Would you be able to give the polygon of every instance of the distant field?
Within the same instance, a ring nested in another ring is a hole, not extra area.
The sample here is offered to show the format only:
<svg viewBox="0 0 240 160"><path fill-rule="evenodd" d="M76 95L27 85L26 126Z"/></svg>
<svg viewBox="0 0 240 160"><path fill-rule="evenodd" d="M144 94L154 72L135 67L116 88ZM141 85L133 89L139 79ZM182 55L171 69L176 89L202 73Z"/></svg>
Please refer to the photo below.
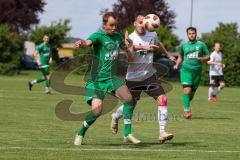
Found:
<svg viewBox="0 0 240 160"><path fill-rule="evenodd" d="M173 140L164 144L158 144L158 122L153 118L156 113L156 106L154 101L150 98L141 99L135 111L135 115L133 119L133 134L144 143L138 145L126 144L122 142L123 134L123 126L121 120L120 131L117 135L113 135L110 130L110 116L113 111L100 117L92 127L88 131L84 140L85 145L78 147L73 145L74 134L80 126L82 122L72 121L63 121L57 118L54 111L57 103L65 99L70 99L74 101L71 112L80 112L87 111L89 108L86 104L83 96L70 95L66 95L53 91L53 95L48 95L44 94L44 84L34 86L33 91L28 91L27 81L40 75L40 72L28 71L24 71L21 75L10 77L4 76L0 76L0 159L57 159L82 159L86 160L96 159L100 160L115 159L131 159L142 160L149 159L200 160L235 160L240 159L240 88L227 88L219 95L217 103L208 103L207 98L208 87L200 87L192 104L192 108L193 116L192 120L186 120L182 118L181 94L182 90L179 82L172 83L173 89L168 95L169 113L169 120L168 131L175 135ZM81 76L73 75L67 78L67 84L79 85L83 84Z"/></svg>

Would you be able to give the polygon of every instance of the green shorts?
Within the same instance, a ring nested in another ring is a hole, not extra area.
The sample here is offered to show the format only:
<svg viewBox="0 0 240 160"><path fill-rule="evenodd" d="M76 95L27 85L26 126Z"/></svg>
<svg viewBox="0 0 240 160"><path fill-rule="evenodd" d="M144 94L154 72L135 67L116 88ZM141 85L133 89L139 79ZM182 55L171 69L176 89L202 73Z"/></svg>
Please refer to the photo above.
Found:
<svg viewBox="0 0 240 160"><path fill-rule="evenodd" d="M122 86L126 84L125 83L123 80L116 76L115 76L106 80L96 81L88 80L85 87L86 89L86 101L90 106L93 99L94 98L95 98L103 100L107 92L111 94L115 95L115 91Z"/></svg>
<svg viewBox="0 0 240 160"><path fill-rule="evenodd" d="M43 75L46 76L50 74L50 70L49 67L40 67L40 69Z"/></svg>
<svg viewBox="0 0 240 160"><path fill-rule="evenodd" d="M186 87L190 87L195 91L196 91L198 87L201 80L201 71L193 71L187 70L182 68L180 72L180 77L181 83L184 88Z"/></svg>

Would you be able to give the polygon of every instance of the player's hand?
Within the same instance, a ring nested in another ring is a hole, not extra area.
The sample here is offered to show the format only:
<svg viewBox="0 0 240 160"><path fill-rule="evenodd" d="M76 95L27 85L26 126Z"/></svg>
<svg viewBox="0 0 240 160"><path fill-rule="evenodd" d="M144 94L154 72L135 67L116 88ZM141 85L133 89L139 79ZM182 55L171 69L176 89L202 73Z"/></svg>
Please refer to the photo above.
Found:
<svg viewBox="0 0 240 160"><path fill-rule="evenodd" d="M175 57L170 55L168 58L172 61L176 62L176 58Z"/></svg>
<svg viewBox="0 0 240 160"><path fill-rule="evenodd" d="M225 68L226 66L226 65L222 63L222 68Z"/></svg>
<svg viewBox="0 0 240 160"><path fill-rule="evenodd" d="M175 64L173 67L174 70L178 70L179 66L180 65Z"/></svg>
<svg viewBox="0 0 240 160"><path fill-rule="evenodd" d="M198 61L203 62L204 60L204 58L203 57L200 57L199 56Z"/></svg>
<svg viewBox="0 0 240 160"><path fill-rule="evenodd" d="M225 68L225 64L221 63L218 63L217 65L223 68Z"/></svg>
<svg viewBox="0 0 240 160"><path fill-rule="evenodd" d="M40 60L37 60L37 65L40 66L41 66L41 64Z"/></svg>
<svg viewBox="0 0 240 160"><path fill-rule="evenodd" d="M145 49L143 50L152 51L156 49L159 49L159 46L158 45L150 44L151 45L147 45L143 47Z"/></svg>
<svg viewBox="0 0 240 160"><path fill-rule="evenodd" d="M80 48L82 45L82 40L79 40L75 42L75 46L76 48Z"/></svg>
<svg viewBox="0 0 240 160"><path fill-rule="evenodd" d="M125 34L125 45L128 47L132 46L133 42L132 41L129 37L128 31L126 31Z"/></svg>
<svg viewBox="0 0 240 160"><path fill-rule="evenodd" d="M52 58L49 59L49 64L52 64L53 62Z"/></svg>

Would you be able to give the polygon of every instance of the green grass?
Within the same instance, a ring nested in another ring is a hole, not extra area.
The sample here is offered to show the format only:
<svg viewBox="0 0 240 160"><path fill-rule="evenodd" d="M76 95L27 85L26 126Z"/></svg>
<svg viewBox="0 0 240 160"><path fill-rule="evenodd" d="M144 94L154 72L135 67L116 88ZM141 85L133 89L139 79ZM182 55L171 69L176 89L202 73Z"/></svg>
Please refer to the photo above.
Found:
<svg viewBox="0 0 240 160"><path fill-rule="evenodd" d="M150 115L156 115L156 103L150 98L145 98L140 101L135 111L133 126L133 134L140 139L143 143L139 145L126 144L122 142L123 125L121 120L120 131L117 135L111 134L109 125L110 123L110 113L104 115L98 119L95 123L88 131L84 140L85 145L78 147L73 145L74 134L81 124L81 122L75 121L63 121L57 118L54 111L56 104L62 100L69 99L74 101L71 111L76 112L88 111L89 107L85 104L84 97L73 95L66 95L53 91L53 95L44 95L44 84L34 86L33 91L29 92L27 86L27 81L40 75L41 72L25 71L20 75L12 77L0 76L0 159L87 159L136 159L140 160L151 159L167 159L186 160L190 159L233 160L240 159L240 92L240 88L225 88L223 92L218 96L218 103L207 103L207 87L200 87L197 92L192 104L193 120L184 120L182 117L181 96L182 89L179 83L172 83L174 88L168 95L168 100L170 116L167 130L175 135L173 140L164 144L158 144L158 123L154 119L150 120ZM67 78L66 83L76 85L82 84L80 76L73 75Z"/></svg>

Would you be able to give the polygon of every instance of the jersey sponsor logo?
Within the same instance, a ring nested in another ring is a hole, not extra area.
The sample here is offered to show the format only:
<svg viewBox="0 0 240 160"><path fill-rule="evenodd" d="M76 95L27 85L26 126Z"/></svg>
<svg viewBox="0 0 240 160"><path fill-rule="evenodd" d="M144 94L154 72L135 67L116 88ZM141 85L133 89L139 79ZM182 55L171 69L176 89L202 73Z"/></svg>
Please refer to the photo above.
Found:
<svg viewBox="0 0 240 160"><path fill-rule="evenodd" d="M106 60L115 60L117 57L119 52L118 47L119 49L119 42L117 41L115 42L111 41L109 42L105 42L103 47L104 47L105 52L106 50L105 59Z"/></svg>
<svg viewBox="0 0 240 160"><path fill-rule="evenodd" d="M47 57L51 54L49 53L44 53L43 56L45 57Z"/></svg>
<svg viewBox="0 0 240 160"><path fill-rule="evenodd" d="M187 56L188 59L197 58L198 58L198 51L194 51L196 52L189 53Z"/></svg>

